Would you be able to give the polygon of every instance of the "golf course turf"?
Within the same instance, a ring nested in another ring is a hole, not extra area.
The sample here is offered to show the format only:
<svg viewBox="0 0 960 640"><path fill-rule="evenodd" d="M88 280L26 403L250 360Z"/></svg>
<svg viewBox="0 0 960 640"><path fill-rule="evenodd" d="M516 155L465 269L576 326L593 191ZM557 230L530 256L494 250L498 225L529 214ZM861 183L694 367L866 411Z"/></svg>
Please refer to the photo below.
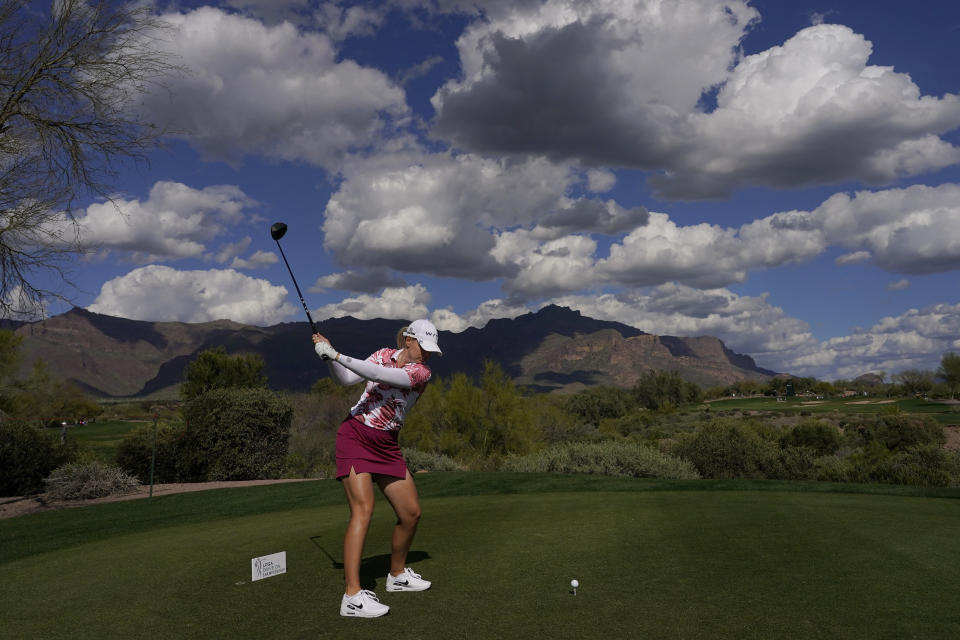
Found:
<svg viewBox="0 0 960 640"><path fill-rule="evenodd" d="M387 593L382 586L388 566L392 511L380 496L365 551L361 578L392 608L389 616L374 620L343 619L337 615L342 588L341 545L348 512L338 483L323 481L190 493L34 514L0 522L0 600L4 609L0 637L21 638L658 638L960 638L960 491L785 483L640 480L542 474L438 473L417 476L425 513L409 559L410 566L435 583L426 593ZM251 558L281 551L288 553L286 574L251 583ZM574 577L581 583L575 597L568 584Z"/></svg>

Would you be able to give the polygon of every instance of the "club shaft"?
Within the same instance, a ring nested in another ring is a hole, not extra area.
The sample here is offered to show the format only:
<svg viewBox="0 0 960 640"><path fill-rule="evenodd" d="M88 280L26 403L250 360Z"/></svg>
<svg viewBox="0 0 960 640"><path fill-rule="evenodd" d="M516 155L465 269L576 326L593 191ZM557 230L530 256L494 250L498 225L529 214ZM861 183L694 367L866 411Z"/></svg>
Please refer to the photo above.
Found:
<svg viewBox="0 0 960 640"><path fill-rule="evenodd" d="M306 314L311 327L312 333L317 333L316 328L311 316L307 305L305 302L294 275L286 258L278 239L276 241L277 245L286 266L293 282L300 301Z"/></svg>

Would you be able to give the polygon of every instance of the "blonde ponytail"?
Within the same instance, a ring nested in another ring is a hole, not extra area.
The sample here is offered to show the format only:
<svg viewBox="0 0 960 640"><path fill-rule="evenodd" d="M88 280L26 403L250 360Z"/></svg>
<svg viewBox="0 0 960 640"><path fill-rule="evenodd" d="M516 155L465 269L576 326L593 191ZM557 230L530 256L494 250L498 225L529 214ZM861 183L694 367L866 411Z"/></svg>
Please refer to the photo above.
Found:
<svg viewBox="0 0 960 640"><path fill-rule="evenodd" d="M396 338L397 348L402 350L405 346L405 335L409 327L404 325L398 332Z"/></svg>

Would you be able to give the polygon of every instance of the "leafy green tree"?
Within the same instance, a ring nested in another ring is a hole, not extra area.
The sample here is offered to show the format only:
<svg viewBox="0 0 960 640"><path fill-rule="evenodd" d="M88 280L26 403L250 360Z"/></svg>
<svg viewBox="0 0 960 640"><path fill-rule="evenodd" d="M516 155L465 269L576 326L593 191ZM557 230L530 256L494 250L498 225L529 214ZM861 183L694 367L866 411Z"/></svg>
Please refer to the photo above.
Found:
<svg viewBox="0 0 960 640"><path fill-rule="evenodd" d="M265 388L214 388L184 404L186 431L180 450L179 471L182 477L191 481L242 480L276 478L282 474L287 453L293 408L285 398Z"/></svg>
<svg viewBox="0 0 960 640"><path fill-rule="evenodd" d="M814 391L818 381L812 377L795 377L791 380L796 394L806 394Z"/></svg>
<svg viewBox="0 0 960 640"><path fill-rule="evenodd" d="M722 398L729 396L729 392L725 386L716 385L703 390L702 394L704 399L706 400ZM766 395L770 395L769 388L769 383L763 387L761 391Z"/></svg>
<svg viewBox="0 0 960 640"><path fill-rule="evenodd" d="M598 426L603 419L620 418L629 412L632 404L629 394L624 393L622 389L600 386L567 396L564 400L564 407L571 413L579 417L588 424Z"/></svg>
<svg viewBox="0 0 960 640"><path fill-rule="evenodd" d="M910 369L902 371L891 376L895 382L900 385L904 394L909 395L924 395L930 392L934 386L935 378L935 373L927 370Z"/></svg>
<svg viewBox="0 0 960 640"><path fill-rule="evenodd" d="M400 436L403 446L417 449L421 451L441 451L449 455L457 455L456 446L450 447L440 447L440 436L447 428L447 423L445 407L447 391L451 385L452 379L446 380L438 378L433 378L430 383L427 390L418 400L413 411L408 413ZM455 377L465 378L464 374L455 374ZM456 440L451 444L456 445Z"/></svg>
<svg viewBox="0 0 960 640"><path fill-rule="evenodd" d="M836 394L834 385L828 382L824 381L818 381L814 386L814 392L819 395L823 395L824 397L828 397Z"/></svg>
<svg viewBox="0 0 960 640"><path fill-rule="evenodd" d="M943 380L949 390L952 399L956 398L956 393L960 385L960 356L952 352L948 352L942 357L940 365L937 371L937 376Z"/></svg>
<svg viewBox="0 0 960 640"><path fill-rule="evenodd" d="M756 395L762 393L764 386L759 382L752 379L738 380L731 388L737 393L741 395L748 396Z"/></svg>
<svg viewBox="0 0 960 640"><path fill-rule="evenodd" d="M57 438L57 434L44 428L44 417L48 420L94 414L98 408L76 387L66 384L51 374L44 361L37 360L29 377L24 380L14 380L20 361L19 350L21 339L10 331L0 331L0 408L18 418L37 418L32 425L22 420L0 420L0 495L21 495L41 490L43 478L59 466L73 459L77 455L75 443L61 443ZM86 412L78 415L77 410Z"/></svg>
<svg viewBox="0 0 960 640"><path fill-rule="evenodd" d="M43 479L53 470L72 459L77 454L74 447L60 445L53 432L22 422L6 421L0 423L0 496L25 495L43 490Z"/></svg>
<svg viewBox="0 0 960 640"><path fill-rule="evenodd" d="M20 362L20 347L22 343L22 337L9 330L0 330L0 380L7 379L13 376L17 372Z"/></svg>
<svg viewBox="0 0 960 640"><path fill-rule="evenodd" d="M20 349L22 338L8 330L0 330L0 410L9 412L13 410L13 397L14 390L13 379L19 368L21 356Z"/></svg>
<svg viewBox="0 0 960 640"><path fill-rule="evenodd" d="M61 379L52 372L44 360L39 359L34 362L30 376L15 383L16 391L12 403L14 415L21 418L38 420L41 426L51 422L72 421L82 418L95 416L102 413L102 408L94 402L77 386Z"/></svg>
<svg viewBox="0 0 960 640"><path fill-rule="evenodd" d="M498 455L514 453L521 454L530 452L540 443L542 438L535 427L534 422L521 391L499 365L491 361L486 361L481 384L485 406L483 425L484 434L480 451L485 458L492 453Z"/></svg>
<svg viewBox="0 0 960 640"><path fill-rule="evenodd" d="M153 425L140 427L127 434L119 444L116 455L116 463L126 472L135 476L144 484L149 483L152 469L154 483L171 483L190 480L179 475L178 463L180 455L180 448L186 434L183 425L172 425L160 422L155 432Z"/></svg>
<svg viewBox="0 0 960 640"><path fill-rule="evenodd" d="M685 380L675 371L650 371L643 374L634 386L632 392L635 401L638 405L651 409L661 409L688 403L701 401L702 393L698 386Z"/></svg>
<svg viewBox="0 0 960 640"><path fill-rule="evenodd" d="M487 406L484 401L482 392L465 374L456 374L452 377L443 400L441 423L436 429L438 450L442 453L462 458L473 456L479 458L484 458L484 449L491 438L485 432L485 423L484 416Z"/></svg>
<svg viewBox="0 0 960 640"><path fill-rule="evenodd" d="M462 459L471 458L481 462L493 460L510 453L522 454L531 451L543 443L542 424L534 414L529 400L497 364L488 361L478 385L462 373L455 374L447 381L432 382L430 387L407 418L401 436L404 446L414 447L423 451L434 451Z"/></svg>
<svg viewBox="0 0 960 640"><path fill-rule="evenodd" d="M542 436L545 445L563 442L580 441L589 441L596 433L596 427L586 424L566 409L562 399L558 399L556 395L536 394L524 398L530 411L537 430Z"/></svg>
<svg viewBox="0 0 960 640"><path fill-rule="evenodd" d="M15 414L19 417L39 419L39 425L43 427L45 423L61 416L54 410L52 405L56 400L58 391L56 382L44 360L39 359L34 362L30 375L25 379L18 382L19 391L15 400Z"/></svg>
<svg viewBox="0 0 960 640"><path fill-rule="evenodd" d="M202 351L186 368L180 390L181 397L186 403L213 389L234 388L267 388L267 378L262 373L265 363L259 354L228 355L223 347L216 347Z"/></svg>

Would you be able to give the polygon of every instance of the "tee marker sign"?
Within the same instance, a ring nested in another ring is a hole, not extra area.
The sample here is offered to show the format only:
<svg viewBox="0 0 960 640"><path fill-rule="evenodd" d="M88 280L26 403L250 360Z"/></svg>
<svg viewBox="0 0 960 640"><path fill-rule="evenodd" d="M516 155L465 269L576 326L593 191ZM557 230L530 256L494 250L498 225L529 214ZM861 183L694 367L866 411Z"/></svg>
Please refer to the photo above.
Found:
<svg viewBox="0 0 960 640"><path fill-rule="evenodd" d="M252 581L255 581L281 574L286 573L286 551L273 554L254 558L251 561L252 565Z"/></svg>

